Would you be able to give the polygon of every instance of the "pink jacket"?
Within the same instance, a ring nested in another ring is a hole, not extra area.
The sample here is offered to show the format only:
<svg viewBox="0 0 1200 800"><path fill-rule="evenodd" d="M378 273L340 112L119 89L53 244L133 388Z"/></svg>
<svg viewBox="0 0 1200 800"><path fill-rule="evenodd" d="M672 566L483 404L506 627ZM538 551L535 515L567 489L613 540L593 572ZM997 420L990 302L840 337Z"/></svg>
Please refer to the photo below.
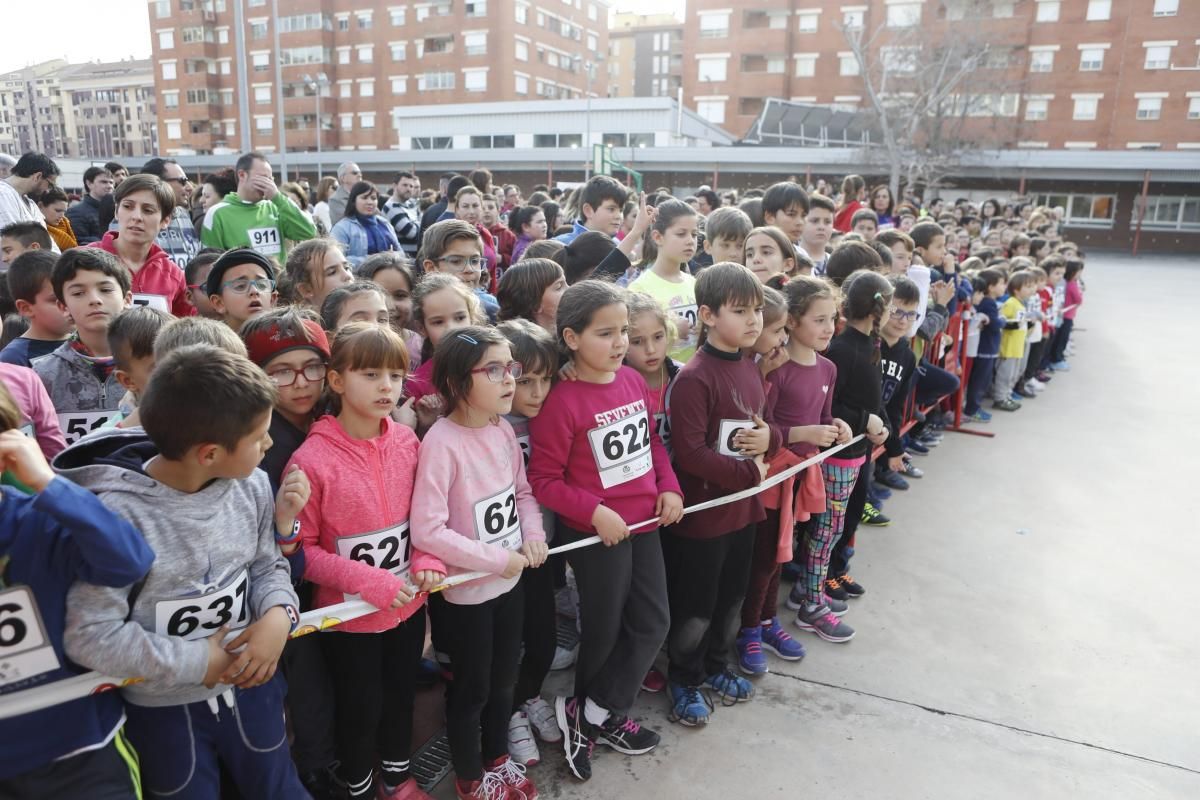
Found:
<svg viewBox="0 0 1200 800"><path fill-rule="evenodd" d="M132 289L135 304L153 305L178 317L194 316L197 312L186 296L187 290L184 271L171 260L166 252L156 244L152 244L145 263L132 277ZM116 255L117 231L108 231L101 240L88 245Z"/></svg>
<svg viewBox="0 0 1200 800"><path fill-rule="evenodd" d="M67 446L54 408L45 386L39 376L31 368L0 362L0 380L9 391L24 418L21 422L23 429L28 423L30 435L34 436L47 460L51 459Z"/></svg>
<svg viewBox="0 0 1200 800"><path fill-rule="evenodd" d="M415 613L425 601L423 596L394 610L389 605L406 582L400 575L424 570L447 571L440 559L413 548L408 526L419 444L412 430L387 418L381 422L381 435L367 441L351 438L333 416L326 415L313 424L308 436L284 469L296 464L304 470L311 484L311 497L299 517L306 564L305 577L316 585L315 606L324 607L360 597L382 610L339 625L340 631L374 633L389 630Z"/></svg>

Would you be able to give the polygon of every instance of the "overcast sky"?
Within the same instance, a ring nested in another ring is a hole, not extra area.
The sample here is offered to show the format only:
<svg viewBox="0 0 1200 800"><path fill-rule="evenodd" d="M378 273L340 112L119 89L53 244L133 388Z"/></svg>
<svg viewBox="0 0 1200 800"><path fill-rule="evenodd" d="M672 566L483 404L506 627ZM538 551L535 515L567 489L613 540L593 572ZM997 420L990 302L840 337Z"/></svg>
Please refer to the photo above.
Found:
<svg viewBox="0 0 1200 800"><path fill-rule="evenodd" d="M148 2L144 0L57 0L49 6L22 0L5 0L12 5L4 15L5 42L0 49L0 73L62 56L72 63L100 60L118 60L130 57L146 58L151 52ZM616 0L611 4L616 10L649 13L671 12L681 16L685 0ZM48 24L48 14L53 16L53 24Z"/></svg>

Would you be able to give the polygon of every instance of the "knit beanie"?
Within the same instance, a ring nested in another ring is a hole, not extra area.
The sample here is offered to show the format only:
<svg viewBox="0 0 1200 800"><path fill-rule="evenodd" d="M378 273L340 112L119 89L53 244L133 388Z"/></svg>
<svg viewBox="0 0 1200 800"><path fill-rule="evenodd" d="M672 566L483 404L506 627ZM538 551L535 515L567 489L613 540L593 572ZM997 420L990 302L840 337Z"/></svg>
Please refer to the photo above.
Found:
<svg viewBox="0 0 1200 800"><path fill-rule="evenodd" d="M297 349L307 348L323 356L327 361L330 357L330 348L326 334L319 324L311 320L305 319L303 325L306 336L299 334L287 337L278 324L254 332L245 342L250 359L261 368L277 355Z"/></svg>

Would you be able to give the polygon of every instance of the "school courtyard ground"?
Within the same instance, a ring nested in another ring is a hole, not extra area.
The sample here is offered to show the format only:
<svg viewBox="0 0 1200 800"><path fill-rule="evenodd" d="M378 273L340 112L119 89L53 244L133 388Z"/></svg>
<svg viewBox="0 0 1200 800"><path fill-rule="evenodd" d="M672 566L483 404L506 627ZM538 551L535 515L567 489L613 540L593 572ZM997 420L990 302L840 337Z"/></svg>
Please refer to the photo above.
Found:
<svg viewBox="0 0 1200 800"><path fill-rule="evenodd" d="M948 432L941 447L916 462L927 475L885 504L891 527L860 529L852 573L868 590L845 617L858 631L849 644L829 644L797 631L809 653L798 665L773 660L751 703L716 710L709 726L692 730L666 722L664 696L643 694L634 713L663 732L663 744L649 756L630 758L599 748L591 782L581 785L568 776L559 747L543 746L544 765L532 769L541 797L615 800L876 799L1200 798L1200 591L1195 466L1200 447L1200 369L1195 358L1200 287L1200 259L1095 254L1088 258L1086 299L1077 319L1076 353L1069 373L1057 375L1046 392L1014 414L995 413L992 440ZM433 792L439 800L455 796L449 777ZM553 673L548 689L566 690L567 673Z"/></svg>

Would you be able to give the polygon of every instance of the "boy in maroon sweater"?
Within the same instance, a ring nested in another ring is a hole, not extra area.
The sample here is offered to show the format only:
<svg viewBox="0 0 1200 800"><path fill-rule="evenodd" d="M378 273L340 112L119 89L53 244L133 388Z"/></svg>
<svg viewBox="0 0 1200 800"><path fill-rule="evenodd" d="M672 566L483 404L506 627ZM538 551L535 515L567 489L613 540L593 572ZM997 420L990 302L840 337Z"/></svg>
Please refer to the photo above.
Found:
<svg viewBox="0 0 1200 800"><path fill-rule="evenodd" d="M737 264L723 263L706 268L695 281L695 296L703 324L702 345L674 381L668 400L676 472L687 506L758 485L768 473L765 458L781 445L780 433L762 419L766 400L763 380L752 358L742 352L753 345L763 329L761 286L751 271ZM685 516L679 524L662 531L672 626L668 635L670 719L689 726L707 723L712 707L701 690L702 685L717 691L728 704L751 699L752 684L731 671L733 647L750 570L756 524L766 516L760 497L754 497Z"/></svg>

